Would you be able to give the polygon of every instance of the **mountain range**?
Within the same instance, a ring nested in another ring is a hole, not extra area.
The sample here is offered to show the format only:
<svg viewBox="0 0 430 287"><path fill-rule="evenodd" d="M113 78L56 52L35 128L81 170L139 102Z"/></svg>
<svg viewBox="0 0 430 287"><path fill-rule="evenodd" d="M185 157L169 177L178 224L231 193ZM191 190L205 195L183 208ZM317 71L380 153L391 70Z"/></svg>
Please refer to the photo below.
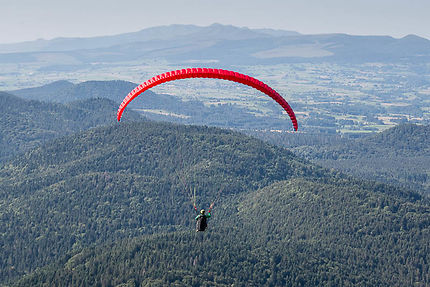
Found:
<svg viewBox="0 0 430 287"><path fill-rule="evenodd" d="M13 44L6 44L0 45L0 63L33 63L45 68L62 69L71 69L103 62L109 63L158 59L163 59L176 64L196 64L209 63L213 66L247 65L306 62L337 62L341 63L384 62L412 62L417 63L430 61L430 41L411 34L398 40L388 36L358 36L343 34L304 35L290 31L263 29L252 29L214 24L206 27L187 25L176 25L148 28L137 32L110 36L87 38L59 38L51 40L42 40Z"/></svg>

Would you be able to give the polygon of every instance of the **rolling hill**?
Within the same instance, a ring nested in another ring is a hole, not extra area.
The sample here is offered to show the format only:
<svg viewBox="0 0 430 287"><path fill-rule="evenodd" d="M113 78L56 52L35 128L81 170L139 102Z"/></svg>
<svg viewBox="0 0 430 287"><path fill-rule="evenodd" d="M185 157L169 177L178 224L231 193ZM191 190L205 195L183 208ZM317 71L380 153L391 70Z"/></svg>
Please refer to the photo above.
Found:
<svg viewBox="0 0 430 287"><path fill-rule="evenodd" d="M210 228L204 235L188 231L165 232L123 240L70 253L57 262L35 272L19 281L15 286L40 285L84 285L163 286L169 285L186 286L294 286L342 285L359 286L409 286L411 282L418 286L426 286L429 265L425 263L428 259L429 211L428 203L380 193L367 192L365 188L351 188L350 184L326 183L303 179L292 179L274 184L248 194L220 206L215 214L217 218L210 222Z"/></svg>
<svg viewBox="0 0 430 287"><path fill-rule="evenodd" d="M377 133L358 139L343 140L335 144L312 146L303 145L293 149L297 154L328 168L334 168L358 177L362 177L392 184L397 184L404 187L424 192L430 193L430 144L428 140L430 136L430 126L426 126L413 124L402 124L380 133Z"/></svg>
<svg viewBox="0 0 430 287"><path fill-rule="evenodd" d="M28 150L53 139L95 127L114 123L117 104L111 100L98 98L84 99L79 101L71 102L66 105L55 103L49 103L32 100L26 100L4 92L0 92L0 121L1 125L0 132L0 160L4 160L20 152ZM129 119L133 119L137 120L141 117L130 110Z"/></svg>
<svg viewBox="0 0 430 287"><path fill-rule="evenodd" d="M336 168L353 175L399 185L420 191L429 192L429 165L428 126L423 126L412 124L402 124L396 127L363 138L355 139L339 138L335 136L326 136L319 134L284 134L249 131L252 135L282 146L290 148L297 154L328 168ZM285 129L285 121L271 117L257 116L247 109L237 105L227 104L221 104L208 106L199 101L185 101L173 96L146 91L145 95L132 103L129 108L130 116L126 115L123 120L135 120L137 116L131 109L135 109L150 119L160 121L166 121L187 124L200 124L244 130ZM84 100L96 97L102 97L119 102L136 84L122 81L91 81L75 84L63 80L39 87L13 91L11 93L27 99L34 99L56 103L69 103L74 100ZM6 132L16 124L6 122L3 140L5 157L14 148L16 153L23 146L27 144L21 137L15 137L20 143L7 138L17 132ZM109 110L92 111L92 117L105 118L104 123L112 123L116 111L114 102ZM13 101L5 101L4 109L9 113L20 115L19 109L21 104L6 109L7 103ZM81 130L88 128L92 120L83 120ZM68 106L80 109L84 108L86 104L78 102L74 105ZM32 106L32 111L40 117L44 112ZM29 146L34 146L39 142L29 139ZM48 126L53 123L40 122L39 125ZM53 138L64 133L56 133L49 138ZM398 166L397 162L403 162L402 166ZM31 124L38 124L37 120ZM26 122L22 119L21 124ZM96 116L98 112L102 113Z"/></svg>
<svg viewBox="0 0 430 287"><path fill-rule="evenodd" d="M185 177L190 184L199 189L198 195L213 200L214 190L221 186L229 186L223 194L234 194L252 190L278 180L301 174L317 175L320 171L306 164L281 148L269 147L256 140L231 132L200 127L187 127L149 123L124 124L95 129L73 136L58 139L5 163L0 170L2 220L8 223L2 237L2 266L13 266L13 270L3 269L1 278L12 276L7 274L19 274L45 264L57 257L74 249L79 249L90 244L153 232L166 228L173 229L186 225L190 199L180 180ZM162 218L165 209L170 211L169 220ZM256 163L258 167L248 168ZM13 264L6 264L11 259ZM23 214L18 210L26 210ZM210 203L200 202L205 205Z"/></svg>
<svg viewBox="0 0 430 287"><path fill-rule="evenodd" d="M1 278L15 281L19 285L112 285L127 284L135 286L176 284L180 286L193 285L237 286L286 285L360 285L407 286L411 282L424 286L428 284L429 208L428 198L415 193L380 184L355 179L314 166L286 150L234 132L214 128L176 125L164 123L141 122L102 127L58 139L15 158L0 167L0 218L7 223L1 230ZM190 203L190 189L196 189L198 206L206 206L215 199L220 188L224 188L206 234L196 234L193 230L193 213Z"/></svg>

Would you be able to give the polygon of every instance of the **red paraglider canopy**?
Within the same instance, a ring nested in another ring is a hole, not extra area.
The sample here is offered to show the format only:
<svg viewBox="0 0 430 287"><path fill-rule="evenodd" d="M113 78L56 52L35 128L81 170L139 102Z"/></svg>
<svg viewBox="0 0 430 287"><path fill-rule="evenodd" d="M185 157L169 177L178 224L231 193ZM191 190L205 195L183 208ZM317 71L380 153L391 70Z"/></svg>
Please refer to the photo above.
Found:
<svg viewBox="0 0 430 287"><path fill-rule="evenodd" d="M125 109L132 100L140 94L149 89L165 82L189 78L212 78L232 81L250 86L264 93L274 99L277 103L283 107L290 117L296 132L298 128L297 120L291 107L283 97L273 89L266 84L254 78L247 75L227 70L207 68L188 68L164 73L156 76L150 79L138 86L129 93L122 102L117 112L117 118L119 122Z"/></svg>

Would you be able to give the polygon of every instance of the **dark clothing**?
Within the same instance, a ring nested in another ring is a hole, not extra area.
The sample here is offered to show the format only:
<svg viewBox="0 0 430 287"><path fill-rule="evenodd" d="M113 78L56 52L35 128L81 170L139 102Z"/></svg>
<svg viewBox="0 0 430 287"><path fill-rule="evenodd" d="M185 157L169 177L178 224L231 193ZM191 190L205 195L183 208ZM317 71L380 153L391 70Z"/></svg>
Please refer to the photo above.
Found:
<svg viewBox="0 0 430 287"><path fill-rule="evenodd" d="M199 214L195 219L197 221L196 224L196 231L205 231L205 230L207 227L207 218L210 218L211 216L211 214L209 212L207 215L203 214Z"/></svg>

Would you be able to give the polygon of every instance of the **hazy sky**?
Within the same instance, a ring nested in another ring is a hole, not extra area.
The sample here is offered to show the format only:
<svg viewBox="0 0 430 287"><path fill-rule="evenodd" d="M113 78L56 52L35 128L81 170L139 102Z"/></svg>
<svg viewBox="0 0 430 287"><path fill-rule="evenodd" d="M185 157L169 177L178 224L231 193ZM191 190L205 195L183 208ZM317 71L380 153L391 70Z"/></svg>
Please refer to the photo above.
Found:
<svg viewBox="0 0 430 287"><path fill-rule="evenodd" d="M253 28L271 28L297 31L304 34L327 33L344 33L360 35L389 35L399 38L411 33L430 39L430 0L261 0L92 0L0 0L0 43L17 42L41 38L50 39L57 37L84 37L115 34L137 31L148 27L173 24L193 24L204 26L214 23L228 24Z"/></svg>

